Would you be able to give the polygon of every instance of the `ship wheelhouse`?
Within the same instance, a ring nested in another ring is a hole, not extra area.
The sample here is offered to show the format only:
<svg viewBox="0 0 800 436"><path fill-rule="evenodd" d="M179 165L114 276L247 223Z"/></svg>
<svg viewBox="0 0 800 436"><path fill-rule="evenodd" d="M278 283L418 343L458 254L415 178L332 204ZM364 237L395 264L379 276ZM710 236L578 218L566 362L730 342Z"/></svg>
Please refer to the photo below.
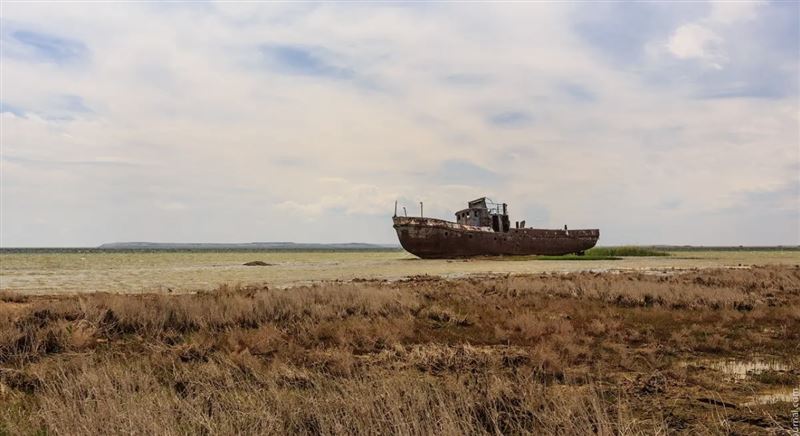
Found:
<svg viewBox="0 0 800 436"><path fill-rule="evenodd" d="M456 223L479 227L490 227L497 232L508 232L510 229L510 223L507 210L507 204L503 203L495 203L485 197L468 202L468 208L456 212Z"/></svg>

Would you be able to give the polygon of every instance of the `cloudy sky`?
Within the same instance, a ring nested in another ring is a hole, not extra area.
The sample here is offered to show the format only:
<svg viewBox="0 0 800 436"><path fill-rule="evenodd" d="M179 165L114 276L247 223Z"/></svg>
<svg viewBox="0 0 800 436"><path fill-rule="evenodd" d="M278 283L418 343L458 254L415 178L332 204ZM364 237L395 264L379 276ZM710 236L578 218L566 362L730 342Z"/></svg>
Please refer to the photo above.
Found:
<svg viewBox="0 0 800 436"><path fill-rule="evenodd" d="M204 3L2 3L2 8L2 246L89 246L112 241L231 242L267 241L397 243L390 219L396 198L414 215L423 200L426 215L449 219L471 199L485 195L509 204L512 218L539 227L601 228L601 244L800 244L799 8L798 2L625 4L611 3L212 4Z"/></svg>

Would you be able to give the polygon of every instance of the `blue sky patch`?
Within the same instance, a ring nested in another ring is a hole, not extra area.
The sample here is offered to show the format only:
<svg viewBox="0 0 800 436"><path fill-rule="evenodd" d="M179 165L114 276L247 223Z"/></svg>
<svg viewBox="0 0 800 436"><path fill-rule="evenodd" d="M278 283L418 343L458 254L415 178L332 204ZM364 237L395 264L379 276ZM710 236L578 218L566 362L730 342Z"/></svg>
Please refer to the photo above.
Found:
<svg viewBox="0 0 800 436"><path fill-rule="evenodd" d="M331 55L325 49L294 45L262 45L259 50L267 63L276 70L283 73L332 78L337 79L349 79L354 77L354 72L348 68L339 67L325 59Z"/></svg>
<svg viewBox="0 0 800 436"><path fill-rule="evenodd" d="M583 102L591 102L596 100L595 94L590 91L586 88L582 86L572 83L565 83L560 86L560 90L574 101Z"/></svg>
<svg viewBox="0 0 800 436"><path fill-rule="evenodd" d="M88 57L89 51L85 44L79 41L27 30L19 30L10 34L13 40L26 48L25 52L31 60L50 62L58 64L64 64L76 62L84 60Z"/></svg>
<svg viewBox="0 0 800 436"><path fill-rule="evenodd" d="M455 74L450 74L443 77L444 82L452 85L463 86L476 86L483 85L489 82L489 77L486 75L480 74L459 73Z"/></svg>
<svg viewBox="0 0 800 436"><path fill-rule="evenodd" d="M86 104L83 98L79 96L75 95L70 95L66 94L68 95L63 95L58 98L57 105L59 109L64 111L76 113L88 113L93 112Z"/></svg>
<svg viewBox="0 0 800 436"><path fill-rule="evenodd" d="M25 111L21 108L7 103L7 102L0 100L0 113L10 113L16 116L21 117L25 117Z"/></svg>
<svg viewBox="0 0 800 436"><path fill-rule="evenodd" d="M519 127L531 124L533 123L533 118L527 111L508 111L494 114L488 117L487 121L493 125L501 127Z"/></svg>

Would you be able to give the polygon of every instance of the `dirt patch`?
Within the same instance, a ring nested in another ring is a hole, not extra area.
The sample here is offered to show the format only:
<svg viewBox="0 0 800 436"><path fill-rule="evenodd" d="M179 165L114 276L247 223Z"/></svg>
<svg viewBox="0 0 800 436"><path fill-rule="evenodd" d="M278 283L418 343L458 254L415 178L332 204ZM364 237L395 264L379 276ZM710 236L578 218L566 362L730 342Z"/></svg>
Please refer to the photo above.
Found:
<svg viewBox="0 0 800 436"><path fill-rule="evenodd" d="M243 264L245 266L271 266L275 264L268 263L263 261L251 261Z"/></svg>

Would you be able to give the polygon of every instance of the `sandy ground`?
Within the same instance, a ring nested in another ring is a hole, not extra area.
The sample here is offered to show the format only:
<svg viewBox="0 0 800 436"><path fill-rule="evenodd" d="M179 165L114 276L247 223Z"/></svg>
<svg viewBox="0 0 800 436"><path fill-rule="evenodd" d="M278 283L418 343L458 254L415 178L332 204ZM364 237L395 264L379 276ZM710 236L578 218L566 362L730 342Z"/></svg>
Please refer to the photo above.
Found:
<svg viewBox="0 0 800 436"><path fill-rule="evenodd" d="M326 280L350 280L357 278L393 280L415 275L435 275L452 278L475 274L498 273L520 274L545 272L663 270L778 264L800 264L800 252L796 251L701 251L695 252L674 252L670 257L633 257L616 260L569 261L535 260L518 261L483 259L465 261L453 260L421 260L405 252L167 252L143 253L0 253L0 289L39 294L101 291L116 292L187 292L212 289L223 283L264 284L271 286L288 286ZM243 266L247 261L264 261L270 266Z"/></svg>

